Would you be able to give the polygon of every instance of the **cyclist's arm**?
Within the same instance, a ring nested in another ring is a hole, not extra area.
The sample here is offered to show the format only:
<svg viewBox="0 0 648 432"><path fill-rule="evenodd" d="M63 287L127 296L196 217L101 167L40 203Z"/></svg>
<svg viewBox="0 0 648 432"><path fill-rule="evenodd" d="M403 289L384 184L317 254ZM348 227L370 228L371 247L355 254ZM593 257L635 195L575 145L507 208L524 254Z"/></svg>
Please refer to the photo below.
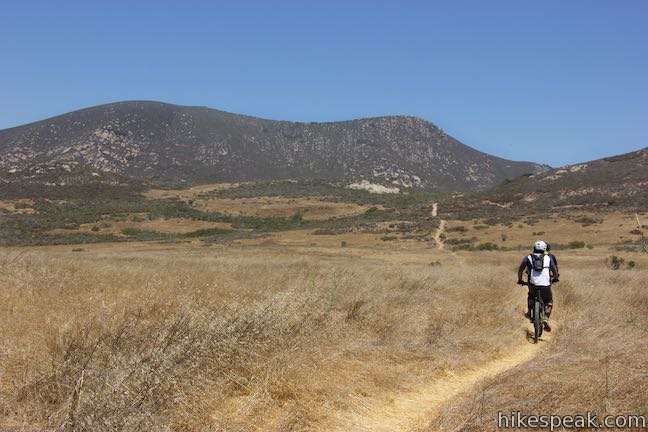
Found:
<svg viewBox="0 0 648 432"><path fill-rule="evenodd" d="M559 276L558 268L556 264L552 261L551 260L550 266L550 270L552 278L558 278Z"/></svg>
<svg viewBox="0 0 648 432"><path fill-rule="evenodd" d="M518 270L518 281L523 281L523 274L525 270L526 270L528 266L527 262L527 258L525 257L521 263Z"/></svg>

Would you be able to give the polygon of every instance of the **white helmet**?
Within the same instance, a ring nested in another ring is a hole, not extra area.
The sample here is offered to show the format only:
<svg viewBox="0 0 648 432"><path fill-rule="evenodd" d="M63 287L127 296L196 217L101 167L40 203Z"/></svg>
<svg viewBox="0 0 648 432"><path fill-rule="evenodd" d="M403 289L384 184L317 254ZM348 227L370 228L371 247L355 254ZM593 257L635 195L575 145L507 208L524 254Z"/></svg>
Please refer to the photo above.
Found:
<svg viewBox="0 0 648 432"><path fill-rule="evenodd" d="M540 251L544 251L543 252L547 250L547 245L544 241L540 240L539 240L535 242L534 246L534 250Z"/></svg>

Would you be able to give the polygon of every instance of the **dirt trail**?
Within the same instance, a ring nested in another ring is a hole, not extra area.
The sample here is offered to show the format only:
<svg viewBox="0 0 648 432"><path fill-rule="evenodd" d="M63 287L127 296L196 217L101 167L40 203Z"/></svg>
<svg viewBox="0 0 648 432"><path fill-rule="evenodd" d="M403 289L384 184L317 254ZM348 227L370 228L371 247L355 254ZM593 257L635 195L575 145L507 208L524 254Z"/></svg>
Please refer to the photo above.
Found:
<svg viewBox="0 0 648 432"><path fill-rule="evenodd" d="M443 239L443 235L445 231L446 225L447 224L446 220L440 219L439 224L439 226L435 235L434 238L435 241L439 250L443 250L445 246L444 240Z"/></svg>
<svg viewBox="0 0 648 432"><path fill-rule="evenodd" d="M443 241L442 236L445 230L446 224L446 220L440 219L438 228L436 233L434 237L435 242L439 250L443 250L445 245ZM436 218L438 214L438 203L434 202L432 207L431 216Z"/></svg>
<svg viewBox="0 0 648 432"><path fill-rule="evenodd" d="M364 412L356 412L344 427L337 430L354 431L383 431L387 432L408 431L416 427L424 425L425 421L431 419L442 405L460 394L472 391L480 381L494 377L531 359L543 344L534 345L529 343L525 344L507 356L481 365L477 368L457 373L449 373L441 378L417 390L398 395L385 405L367 406Z"/></svg>

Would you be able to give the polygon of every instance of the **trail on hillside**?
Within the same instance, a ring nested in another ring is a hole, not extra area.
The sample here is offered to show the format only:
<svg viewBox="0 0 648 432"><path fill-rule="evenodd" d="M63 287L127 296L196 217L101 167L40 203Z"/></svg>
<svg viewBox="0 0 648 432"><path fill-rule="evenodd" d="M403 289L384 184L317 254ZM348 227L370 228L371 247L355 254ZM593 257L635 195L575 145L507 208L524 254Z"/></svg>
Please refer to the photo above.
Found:
<svg viewBox="0 0 648 432"><path fill-rule="evenodd" d="M434 237L435 242L439 250L443 250L445 245L442 236L445 231L446 221L442 219L440 219L438 228ZM431 214L432 217L438 217L438 203L434 202L432 207Z"/></svg>
<svg viewBox="0 0 648 432"><path fill-rule="evenodd" d="M424 425L425 421L431 419L443 404L447 403L458 395L472 391L481 381L492 378L506 371L522 364L533 358L542 344L532 344L526 343L507 356L479 365L475 368L455 373L450 373L416 390L395 396L390 402L382 405L369 406L362 412L356 412L339 431L347 431L368 432L383 431L387 432L408 431L415 427Z"/></svg>
<svg viewBox="0 0 648 432"><path fill-rule="evenodd" d="M439 226L435 235L434 239L436 243L439 250L443 250L445 245L442 236L443 232L444 233L446 225L446 221L442 219L441 219L439 223Z"/></svg>

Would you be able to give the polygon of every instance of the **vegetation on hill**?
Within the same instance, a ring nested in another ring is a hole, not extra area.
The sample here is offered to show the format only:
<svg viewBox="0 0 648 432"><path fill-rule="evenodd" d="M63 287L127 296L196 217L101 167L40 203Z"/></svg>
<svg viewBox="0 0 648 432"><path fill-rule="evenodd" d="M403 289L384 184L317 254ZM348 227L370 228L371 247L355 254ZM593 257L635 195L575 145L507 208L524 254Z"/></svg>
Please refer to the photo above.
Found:
<svg viewBox="0 0 648 432"><path fill-rule="evenodd" d="M31 178L34 165L45 165L44 174L53 166L78 167L102 176L119 175L141 180L196 182L231 182L287 179L365 180L386 185L437 191L482 189L519 174L541 172L545 167L534 163L509 161L480 152L461 143L430 122L407 116L382 117L327 123L301 123L267 120L199 107L187 107L156 102L130 101L88 108L27 125L0 131L0 181L16 182ZM79 177L76 181L92 181L93 177Z"/></svg>

